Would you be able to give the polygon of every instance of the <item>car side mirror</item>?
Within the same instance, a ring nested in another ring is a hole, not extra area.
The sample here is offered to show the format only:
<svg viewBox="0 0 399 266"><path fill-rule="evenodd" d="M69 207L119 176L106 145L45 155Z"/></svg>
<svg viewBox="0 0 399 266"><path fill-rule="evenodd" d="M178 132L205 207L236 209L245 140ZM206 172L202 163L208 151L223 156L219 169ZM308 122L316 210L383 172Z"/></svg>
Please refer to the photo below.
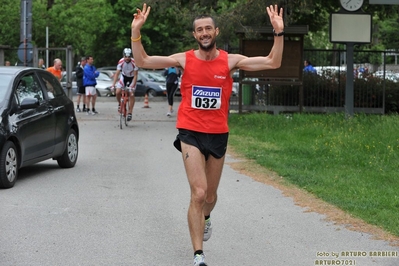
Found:
<svg viewBox="0 0 399 266"><path fill-rule="evenodd" d="M27 98L23 99L20 105L20 109L28 109L37 108L40 104L39 105L39 100L36 98Z"/></svg>

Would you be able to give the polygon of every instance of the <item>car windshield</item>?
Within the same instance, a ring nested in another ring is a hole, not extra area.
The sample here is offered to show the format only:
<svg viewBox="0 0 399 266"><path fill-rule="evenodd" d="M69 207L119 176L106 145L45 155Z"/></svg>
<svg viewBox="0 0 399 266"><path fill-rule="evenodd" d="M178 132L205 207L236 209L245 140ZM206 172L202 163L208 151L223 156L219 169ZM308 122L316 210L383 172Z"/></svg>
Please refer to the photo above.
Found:
<svg viewBox="0 0 399 266"><path fill-rule="evenodd" d="M144 76L148 79L152 81L159 82L166 82L166 78L160 74L159 73L143 72L142 72Z"/></svg>
<svg viewBox="0 0 399 266"><path fill-rule="evenodd" d="M0 74L0 102L3 102L5 96L8 88L13 76L12 75L8 75Z"/></svg>
<svg viewBox="0 0 399 266"><path fill-rule="evenodd" d="M112 79L107 75L101 72L100 72L98 77L96 78L99 80L112 81Z"/></svg>
<svg viewBox="0 0 399 266"><path fill-rule="evenodd" d="M101 70L100 75L103 74L104 74L110 78L113 79L114 75L115 75L116 71L106 70Z"/></svg>

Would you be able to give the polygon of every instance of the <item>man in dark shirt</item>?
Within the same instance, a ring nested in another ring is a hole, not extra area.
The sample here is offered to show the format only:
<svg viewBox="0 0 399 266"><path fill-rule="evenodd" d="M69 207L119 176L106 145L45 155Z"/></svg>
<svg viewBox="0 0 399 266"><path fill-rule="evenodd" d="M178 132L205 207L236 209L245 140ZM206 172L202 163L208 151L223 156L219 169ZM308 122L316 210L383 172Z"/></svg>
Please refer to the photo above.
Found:
<svg viewBox="0 0 399 266"><path fill-rule="evenodd" d="M82 57L79 64L76 69L76 75L78 91L77 92L77 105L76 112L81 112L81 110L79 107L80 102L81 100L82 95L83 97L83 101L82 99L83 105L83 112L87 111L86 110L85 105L86 100L85 91L85 85L84 87L83 82L84 71L83 69L87 62L86 57Z"/></svg>

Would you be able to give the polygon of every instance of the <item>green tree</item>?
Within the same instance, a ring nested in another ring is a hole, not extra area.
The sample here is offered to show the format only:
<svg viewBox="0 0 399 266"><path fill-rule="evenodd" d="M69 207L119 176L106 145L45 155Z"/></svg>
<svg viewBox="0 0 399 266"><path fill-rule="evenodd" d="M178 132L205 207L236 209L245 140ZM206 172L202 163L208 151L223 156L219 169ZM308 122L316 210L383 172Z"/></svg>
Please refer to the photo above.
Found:
<svg viewBox="0 0 399 266"><path fill-rule="evenodd" d="M284 18L286 26L295 25L309 25L309 33L305 38L305 48L330 48L334 46L329 42L329 14L340 9L338 0L217 0L146 0L152 8L150 16L143 28L142 40L149 54L167 55L197 46L192 35L192 22L195 16L206 13L215 17L221 31L217 43L219 47L225 49L238 48L237 30L243 30L245 25L259 27L271 24L266 11L266 6L276 3L284 9ZM45 47L46 35L46 26L49 30L49 47L64 47L72 44L77 58L82 55L93 54L97 66L114 65L121 56L122 48L130 46L131 22L136 9L142 7L143 1L135 0L33 0L33 17L32 40L33 44L39 47ZM374 46L379 47L398 48L398 6L370 5L366 2L363 9L373 15L375 41L370 45L362 45L361 48L373 49ZM14 25L20 25L20 4L16 4L14 0L1 0L0 21L2 26L0 30L0 44L16 47L20 44L20 35L19 28Z"/></svg>
<svg viewBox="0 0 399 266"><path fill-rule="evenodd" d="M12 47L17 47L20 42L20 33L19 29L20 21L20 4L16 4L14 0L1 0L0 23L0 45L8 45Z"/></svg>
<svg viewBox="0 0 399 266"><path fill-rule="evenodd" d="M383 40L384 45L389 49L394 49L398 51L399 49L399 36L398 32L399 26L399 15L397 14L396 13L396 17L389 18L385 20L381 20L379 23L379 35L381 40Z"/></svg>
<svg viewBox="0 0 399 266"><path fill-rule="evenodd" d="M101 62L103 57L102 52L108 48L105 44L113 41L101 38L105 32L107 32L112 25L112 21L116 15L113 11L111 5L104 0L87 0L83 1L67 0L55 0L51 8L47 11L46 24L49 28L49 43L51 47L65 47L72 44L75 52L78 56L90 54L96 58L96 64ZM104 44L103 49L98 50L98 43ZM39 9L44 7L35 7ZM43 45L42 41L40 44Z"/></svg>

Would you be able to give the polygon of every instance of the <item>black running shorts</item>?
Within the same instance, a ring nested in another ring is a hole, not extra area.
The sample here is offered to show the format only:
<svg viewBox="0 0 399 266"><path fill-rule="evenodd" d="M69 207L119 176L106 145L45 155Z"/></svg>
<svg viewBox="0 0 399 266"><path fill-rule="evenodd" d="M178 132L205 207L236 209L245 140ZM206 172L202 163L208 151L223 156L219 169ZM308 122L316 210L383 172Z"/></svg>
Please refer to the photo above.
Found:
<svg viewBox="0 0 399 266"><path fill-rule="evenodd" d="M179 129L179 132L174 143L175 148L181 152L181 142L197 147L204 156L207 161L209 154L218 159L221 158L225 155L227 147L228 137L228 133L216 134L202 133L183 129Z"/></svg>
<svg viewBox="0 0 399 266"><path fill-rule="evenodd" d="M85 87L83 86L79 87L78 88L77 94L78 92L78 94L82 94L85 95Z"/></svg>

